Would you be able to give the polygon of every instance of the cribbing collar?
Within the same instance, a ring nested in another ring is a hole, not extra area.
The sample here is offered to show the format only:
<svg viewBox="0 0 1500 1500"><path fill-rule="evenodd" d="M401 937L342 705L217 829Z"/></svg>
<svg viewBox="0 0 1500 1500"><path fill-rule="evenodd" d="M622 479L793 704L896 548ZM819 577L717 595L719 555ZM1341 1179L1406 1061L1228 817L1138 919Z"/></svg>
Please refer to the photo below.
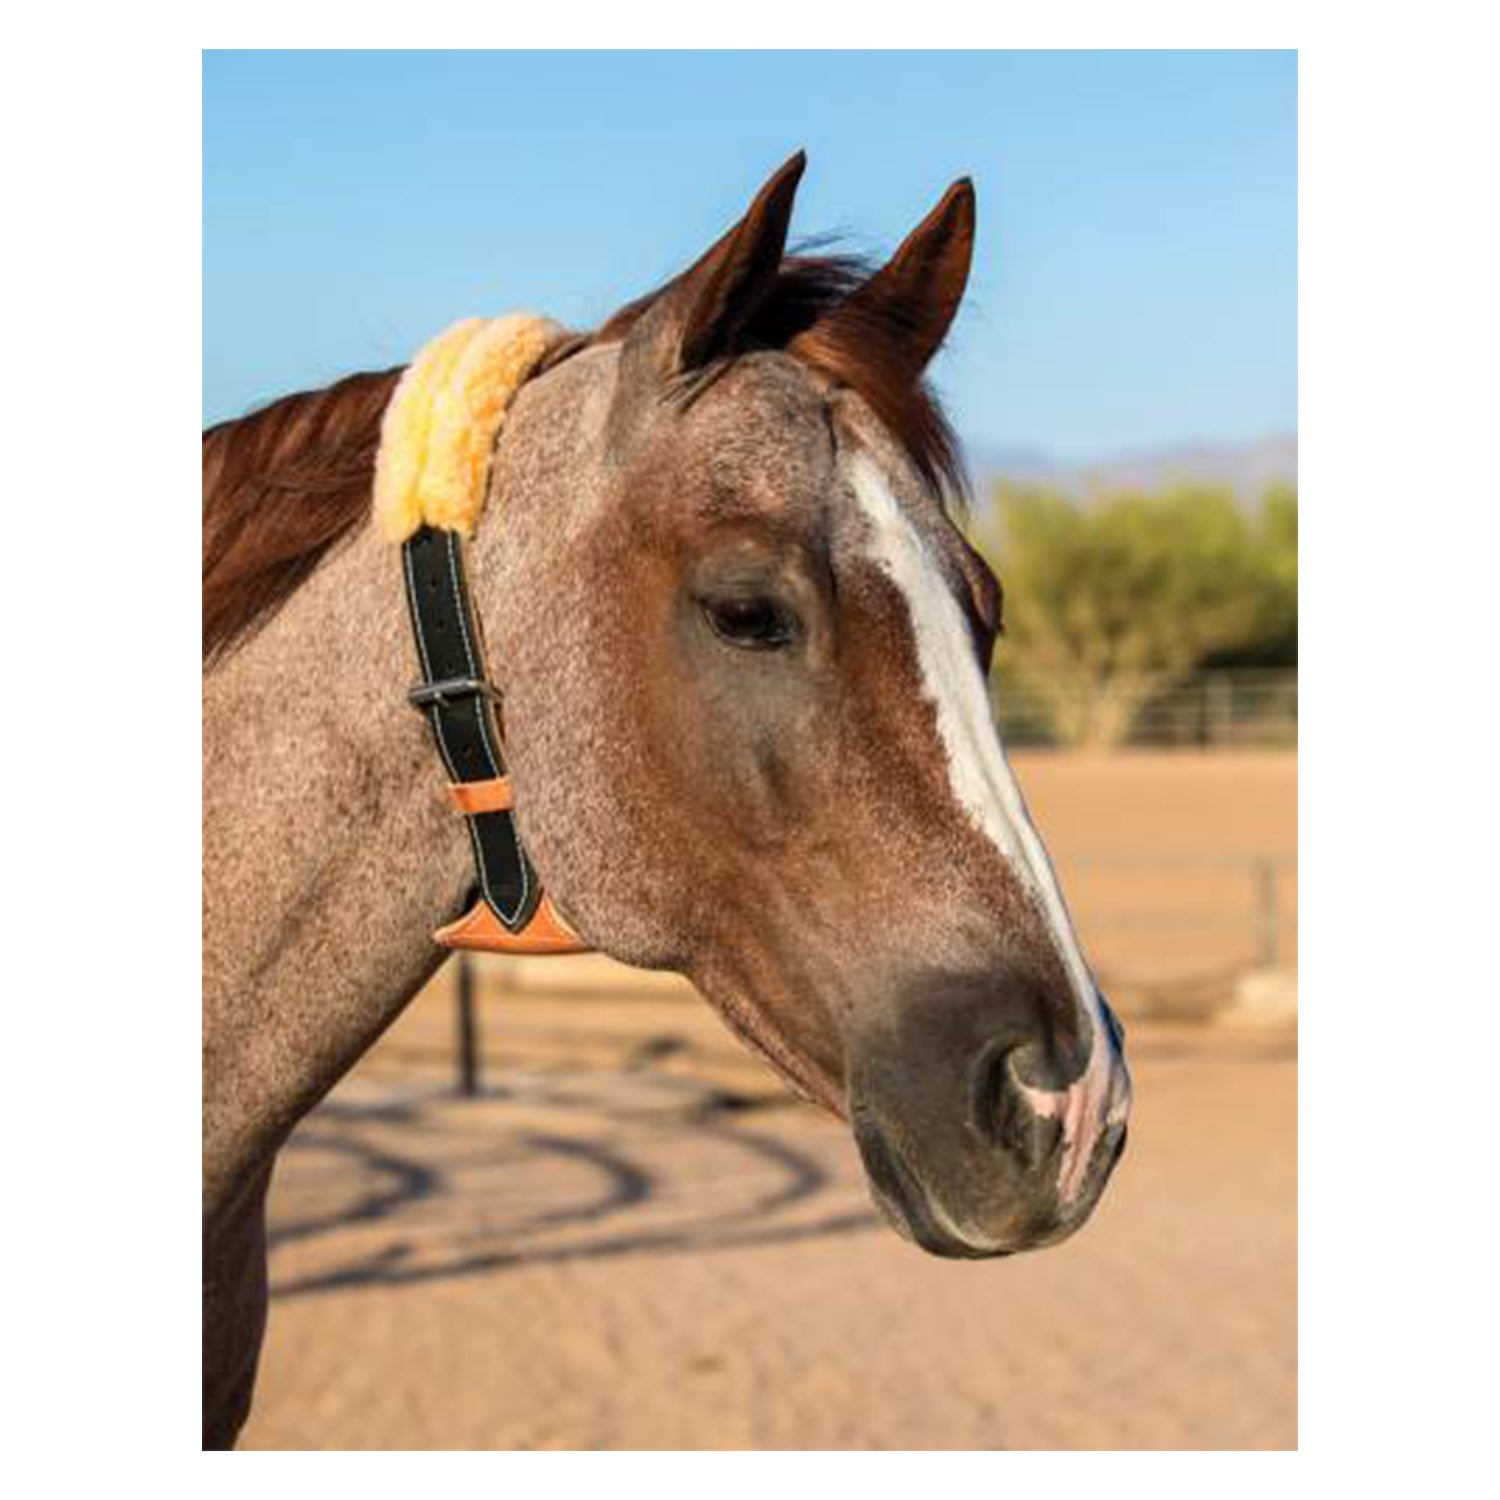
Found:
<svg viewBox="0 0 1500 1500"><path fill-rule="evenodd" d="M477 896L468 914L436 931L433 938L445 947L526 954L552 954L590 951L550 902L520 840L495 706L497 695L485 673L483 643L468 591L462 540L457 533L424 525L402 545L407 598L423 679L408 692L408 701L426 717L448 776L450 801L467 820L477 877Z"/></svg>

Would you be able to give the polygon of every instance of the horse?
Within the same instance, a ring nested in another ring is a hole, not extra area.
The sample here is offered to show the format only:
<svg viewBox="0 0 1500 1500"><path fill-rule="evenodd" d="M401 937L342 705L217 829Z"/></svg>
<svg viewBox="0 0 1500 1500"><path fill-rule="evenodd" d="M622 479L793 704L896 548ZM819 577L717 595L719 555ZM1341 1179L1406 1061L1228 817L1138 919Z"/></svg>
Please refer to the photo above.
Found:
<svg viewBox="0 0 1500 1500"><path fill-rule="evenodd" d="M986 683L1003 611L1000 584L959 528L965 484L956 441L924 374L959 308L973 255L975 190L961 178L879 269L846 255L787 253L791 207L806 158L799 152L766 182L738 221L681 273L588 332L558 337L518 389L487 462L486 503L467 547L468 587L496 680L517 829L538 875L578 940L629 965L684 974L726 1023L800 1095L848 1121L876 1204L898 1232L936 1255L985 1259L1057 1243L1088 1219L1123 1148L1131 1093L1120 1027L1091 977L1045 849L1006 760ZM267 1310L265 1202L274 1161L293 1128L375 1041L447 956L429 934L463 909L474 888L470 845L443 799L430 737L402 698L415 661L398 560L369 520L383 417L402 377L399 367L292 396L204 432L203 910L204 1446L232 1446L249 1410Z"/></svg>

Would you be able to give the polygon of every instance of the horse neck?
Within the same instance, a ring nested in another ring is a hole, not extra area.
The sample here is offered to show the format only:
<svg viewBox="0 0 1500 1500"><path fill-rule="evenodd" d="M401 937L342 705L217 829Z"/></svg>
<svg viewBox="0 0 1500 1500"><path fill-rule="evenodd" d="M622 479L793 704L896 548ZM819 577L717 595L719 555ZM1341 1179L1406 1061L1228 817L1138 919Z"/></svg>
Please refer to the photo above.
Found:
<svg viewBox="0 0 1500 1500"><path fill-rule="evenodd" d="M402 701L415 664L397 554L368 527L323 564L257 635L205 676L203 705L204 881L204 1173L209 1212L270 1157L295 1124L374 1041L442 960L430 931L457 910L471 875L464 829L442 798L440 770L423 723Z"/></svg>

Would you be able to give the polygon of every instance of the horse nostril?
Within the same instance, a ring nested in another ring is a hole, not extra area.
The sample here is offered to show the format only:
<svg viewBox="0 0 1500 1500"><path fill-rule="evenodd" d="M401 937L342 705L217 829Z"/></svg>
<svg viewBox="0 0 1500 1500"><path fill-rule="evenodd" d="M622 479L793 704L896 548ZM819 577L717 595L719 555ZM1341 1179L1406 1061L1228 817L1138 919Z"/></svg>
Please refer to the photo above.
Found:
<svg viewBox="0 0 1500 1500"><path fill-rule="evenodd" d="M1010 1046L996 1043L985 1048L973 1064L970 1076L969 1120L970 1127L987 1140L994 1140L998 1128Z"/></svg>
<svg viewBox="0 0 1500 1500"><path fill-rule="evenodd" d="M981 1137L1014 1159L1025 1171L1036 1171L1055 1148L1057 1131L1051 1122L1039 1117L1025 1099L1014 1066L1018 1047L1017 1043L993 1043L982 1052L971 1070L970 1123Z"/></svg>

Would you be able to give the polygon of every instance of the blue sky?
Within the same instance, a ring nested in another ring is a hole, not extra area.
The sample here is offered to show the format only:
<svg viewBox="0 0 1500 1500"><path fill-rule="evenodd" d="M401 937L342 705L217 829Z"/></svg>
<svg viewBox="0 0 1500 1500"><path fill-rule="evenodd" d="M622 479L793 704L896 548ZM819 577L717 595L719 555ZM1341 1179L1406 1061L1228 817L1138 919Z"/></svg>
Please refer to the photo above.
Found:
<svg viewBox="0 0 1500 1500"><path fill-rule="evenodd" d="M1247 441L1296 430L1296 63L1294 53L239 53L208 53L204 65L204 422L219 420L281 393L400 361L454 318L527 307L584 327L681 268L739 214L763 179L799 145L810 153L792 234L844 231L856 248L890 251L957 175L971 174L978 190L979 238L968 298L933 374L965 439L984 450L1036 448L1073 460L1178 443Z"/></svg>

